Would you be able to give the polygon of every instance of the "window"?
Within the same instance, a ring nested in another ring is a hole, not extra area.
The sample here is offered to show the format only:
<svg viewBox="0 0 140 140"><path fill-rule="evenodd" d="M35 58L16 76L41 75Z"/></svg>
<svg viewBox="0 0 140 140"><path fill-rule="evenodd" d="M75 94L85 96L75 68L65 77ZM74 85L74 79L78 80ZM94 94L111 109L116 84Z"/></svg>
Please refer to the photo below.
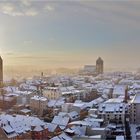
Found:
<svg viewBox="0 0 140 140"><path fill-rule="evenodd" d="M136 113L135 109L134 112L135 113Z"/></svg>

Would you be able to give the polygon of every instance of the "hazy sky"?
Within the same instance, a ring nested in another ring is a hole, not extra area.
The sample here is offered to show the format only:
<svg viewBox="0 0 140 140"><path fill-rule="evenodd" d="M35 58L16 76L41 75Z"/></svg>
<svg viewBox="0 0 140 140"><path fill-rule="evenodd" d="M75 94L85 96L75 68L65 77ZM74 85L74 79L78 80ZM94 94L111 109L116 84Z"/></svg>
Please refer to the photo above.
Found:
<svg viewBox="0 0 140 140"><path fill-rule="evenodd" d="M21 66L28 66L34 67L38 66L44 68L67 67L80 67L85 64L95 64L96 57L100 56L104 59L106 68L115 67L121 68L130 67L140 67L140 2L136 1L118 0L120 1L107 0L97 0L99 1L91 0L90 1L84 0L65 0L51 0L47 1L35 0L30 1L26 0L4 0L0 2L0 52L4 60L4 64L7 66L11 66L19 68Z"/></svg>

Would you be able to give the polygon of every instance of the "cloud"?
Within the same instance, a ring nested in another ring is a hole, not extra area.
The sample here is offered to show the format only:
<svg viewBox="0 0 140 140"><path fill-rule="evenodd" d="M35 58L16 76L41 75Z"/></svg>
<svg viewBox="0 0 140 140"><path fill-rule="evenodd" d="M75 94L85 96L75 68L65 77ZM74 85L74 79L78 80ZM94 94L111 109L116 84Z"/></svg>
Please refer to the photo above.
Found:
<svg viewBox="0 0 140 140"><path fill-rule="evenodd" d="M54 11L54 7L50 5L46 4L48 5L45 5L44 10L49 11Z"/></svg>
<svg viewBox="0 0 140 140"><path fill-rule="evenodd" d="M31 6L31 1L29 0L21 0L21 3L26 6Z"/></svg>
<svg viewBox="0 0 140 140"><path fill-rule="evenodd" d="M12 16L34 16L38 15L39 11L38 13L38 10L32 7L20 7L20 3L13 2L9 3L8 1L8 3L4 2L5 3L0 2L0 12L7 15Z"/></svg>
<svg viewBox="0 0 140 140"><path fill-rule="evenodd" d="M4 14L6 14L12 16L22 16L25 14L21 12L22 11L17 10L14 4L12 3L0 3L0 11Z"/></svg>
<svg viewBox="0 0 140 140"><path fill-rule="evenodd" d="M25 11L25 13L26 16L35 16L39 14L39 13L36 9L32 8Z"/></svg>
<svg viewBox="0 0 140 140"><path fill-rule="evenodd" d="M39 1L33 0L35 1L31 0L16 0L18 1L13 0L9 1L10 0L6 0L4 1L0 1L0 12L7 15L12 16L36 16L43 13L44 11L49 12L51 12L55 10L54 4L55 5L57 4L50 1Z"/></svg>
<svg viewBox="0 0 140 140"><path fill-rule="evenodd" d="M140 2L136 1L81 1L77 3L77 6L79 6L79 9L83 9L84 12L93 17L93 18L98 20L102 22L114 23L124 25L139 25L140 21Z"/></svg>
<svg viewBox="0 0 140 140"><path fill-rule="evenodd" d="M44 12L44 10L50 12L54 11L54 7L53 6L48 3L50 2L44 1L39 1L41 2L36 1L24 0L21 0L17 1L4 1L0 2L0 12L7 15L12 16L36 16ZM44 6L45 4L45 8Z"/></svg>

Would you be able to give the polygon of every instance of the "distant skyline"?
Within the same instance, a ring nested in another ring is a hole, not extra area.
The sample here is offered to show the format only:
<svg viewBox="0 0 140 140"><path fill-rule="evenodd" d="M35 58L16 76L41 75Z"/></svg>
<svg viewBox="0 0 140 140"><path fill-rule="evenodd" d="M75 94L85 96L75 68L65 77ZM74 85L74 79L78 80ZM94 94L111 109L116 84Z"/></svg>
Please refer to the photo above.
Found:
<svg viewBox="0 0 140 140"><path fill-rule="evenodd" d="M5 69L23 69L24 65L28 69L38 68L45 69L50 69L62 67L75 68L79 68L86 64L95 64L96 59L100 56L105 60L105 69L114 68L122 69L127 68L140 68L140 54L139 56L140 48L140 1L129 1L125 0L119 1L100 0L86 1L71 1L59 0L55 1L19 0L4 0L0 2L0 53L4 60Z"/></svg>

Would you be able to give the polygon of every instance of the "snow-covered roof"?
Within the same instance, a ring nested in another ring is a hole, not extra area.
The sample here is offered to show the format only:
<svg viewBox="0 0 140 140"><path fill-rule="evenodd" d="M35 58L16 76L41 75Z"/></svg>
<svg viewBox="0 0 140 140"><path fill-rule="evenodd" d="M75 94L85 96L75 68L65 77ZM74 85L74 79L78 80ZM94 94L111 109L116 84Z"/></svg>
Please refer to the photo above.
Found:
<svg viewBox="0 0 140 140"><path fill-rule="evenodd" d="M124 99L122 97L121 99L119 95L119 98L113 98L106 101L105 103L122 103Z"/></svg>
<svg viewBox="0 0 140 140"><path fill-rule="evenodd" d="M50 90L58 90L60 88L58 87L48 87L45 89Z"/></svg>
<svg viewBox="0 0 140 140"><path fill-rule="evenodd" d="M2 88L9 93L12 93L18 90L18 87L10 86Z"/></svg>
<svg viewBox="0 0 140 140"><path fill-rule="evenodd" d="M100 97L96 99L91 101L92 102L87 103L88 108L89 107L93 107L93 105L96 105L101 103L104 102L105 98L104 100L102 97Z"/></svg>
<svg viewBox="0 0 140 140"><path fill-rule="evenodd" d="M106 113L110 112L115 113L125 113L125 106L126 108L125 104L120 101L118 101L122 99L117 100L115 99L111 99L99 105L99 112L101 113L105 113L106 111Z"/></svg>
<svg viewBox="0 0 140 140"><path fill-rule="evenodd" d="M38 125L39 126L35 126L34 131L39 132L44 130L42 126Z"/></svg>
<svg viewBox="0 0 140 140"><path fill-rule="evenodd" d="M72 138L63 132L63 133L58 136L55 137L50 140L72 140Z"/></svg>
<svg viewBox="0 0 140 140"><path fill-rule="evenodd" d="M91 129L94 131L105 131L105 128L101 128L97 127L99 128L96 127Z"/></svg>
<svg viewBox="0 0 140 140"><path fill-rule="evenodd" d="M65 112L59 112L58 116L62 116L63 117L67 115L67 113Z"/></svg>
<svg viewBox="0 0 140 140"><path fill-rule="evenodd" d="M37 87L32 85L30 84L32 83L22 83L21 85L20 83L20 88L28 90L35 91L37 90Z"/></svg>
<svg viewBox="0 0 140 140"><path fill-rule="evenodd" d="M66 127L69 121L69 117L55 116L52 121L53 125L54 124L60 125L58 126L62 128L62 129Z"/></svg>
<svg viewBox="0 0 140 140"><path fill-rule="evenodd" d="M74 103L73 106L78 107L81 109L85 109L87 107L86 103L82 102L80 103Z"/></svg>
<svg viewBox="0 0 140 140"><path fill-rule="evenodd" d="M31 112L31 110L25 108L25 109L20 110L20 112L27 113Z"/></svg>
<svg viewBox="0 0 140 140"><path fill-rule="evenodd" d="M13 133L14 132L13 128L9 125L7 125L2 128L8 133Z"/></svg>
<svg viewBox="0 0 140 140"><path fill-rule="evenodd" d="M72 126L71 129L75 131L73 132L78 136L85 136L87 128L87 126L83 125L79 125L75 126Z"/></svg>
<svg viewBox="0 0 140 140"><path fill-rule="evenodd" d="M8 133L7 137L15 137L15 135L18 135L22 133L26 133L27 131L31 131L33 130L31 130L31 126L35 126L35 129L32 131L37 131L41 131L43 128L41 127L45 125L45 122L41 121L39 118L35 117L20 115L13 116L11 115L6 115L2 114L1 116L0 114L0 126L4 126L2 127L1 128L5 130L6 133Z"/></svg>
<svg viewBox="0 0 140 140"><path fill-rule="evenodd" d="M74 119L78 117L80 115L75 111L71 111L73 112L68 113L68 116L72 119Z"/></svg>
<svg viewBox="0 0 140 140"><path fill-rule="evenodd" d="M61 106L65 103L64 98L61 98L57 100L49 100L48 105L48 107L52 107Z"/></svg>
<svg viewBox="0 0 140 140"><path fill-rule="evenodd" d="M95 135L93 136L89 136L89 138L97 139L101 139L102 136L100 135Z"/></svg>
<svg viewBox="0 0 140 140"><path fill-rule="evenodd" d="M1 96L0 95L0 100L3 100L9 102L13 100L15 98L8 96L3 96L5 97Z"/></svg>
<svg viewBox="0 0 140 140"><path fill-rule="evenodd" d="M68 124L73 125L79 125L77 126L81 125L86 126L90 126L92 124L90 122L84 121L74 121Z"/></svg>
<svg viewBox="0 0 140 140"><path fill-rule="evenodd" d="M116 140L124 140L124 136L116 136Z"/></svg>
<svg viewBox="0 0 140 140"><path fill-rule="evenodd" d="M47 127L49 132L54 132L58 125L57 124L49 123L48 122Z"/></svg>
<svg viewBox="0 0 140 140"><path fill-rule="evenodd" d="M138 104L136 103L140 103L140 94L138 93L137 93L132 100L131 103Z"/></svg>
<svg viewBox="0 0 140 140"><path fill-rule="evenodd" d="M124 85L117 85L114 87L113 94L114 95L125 95L126 86Z"/></svg>
<svg viewBox="0 0 140 140"><path fill-rule="evenodd" d="M65 130L65 132L70 133L75 133L73 132L75 131L70 128L69 128Z"/></svg>
<svg viewBox="0 0 140 140"><path fill-rule="evenodd" d="M38 100L43 101L47 101L47 98L38 96L35 96L31 97L31 100Z"/></svg>

